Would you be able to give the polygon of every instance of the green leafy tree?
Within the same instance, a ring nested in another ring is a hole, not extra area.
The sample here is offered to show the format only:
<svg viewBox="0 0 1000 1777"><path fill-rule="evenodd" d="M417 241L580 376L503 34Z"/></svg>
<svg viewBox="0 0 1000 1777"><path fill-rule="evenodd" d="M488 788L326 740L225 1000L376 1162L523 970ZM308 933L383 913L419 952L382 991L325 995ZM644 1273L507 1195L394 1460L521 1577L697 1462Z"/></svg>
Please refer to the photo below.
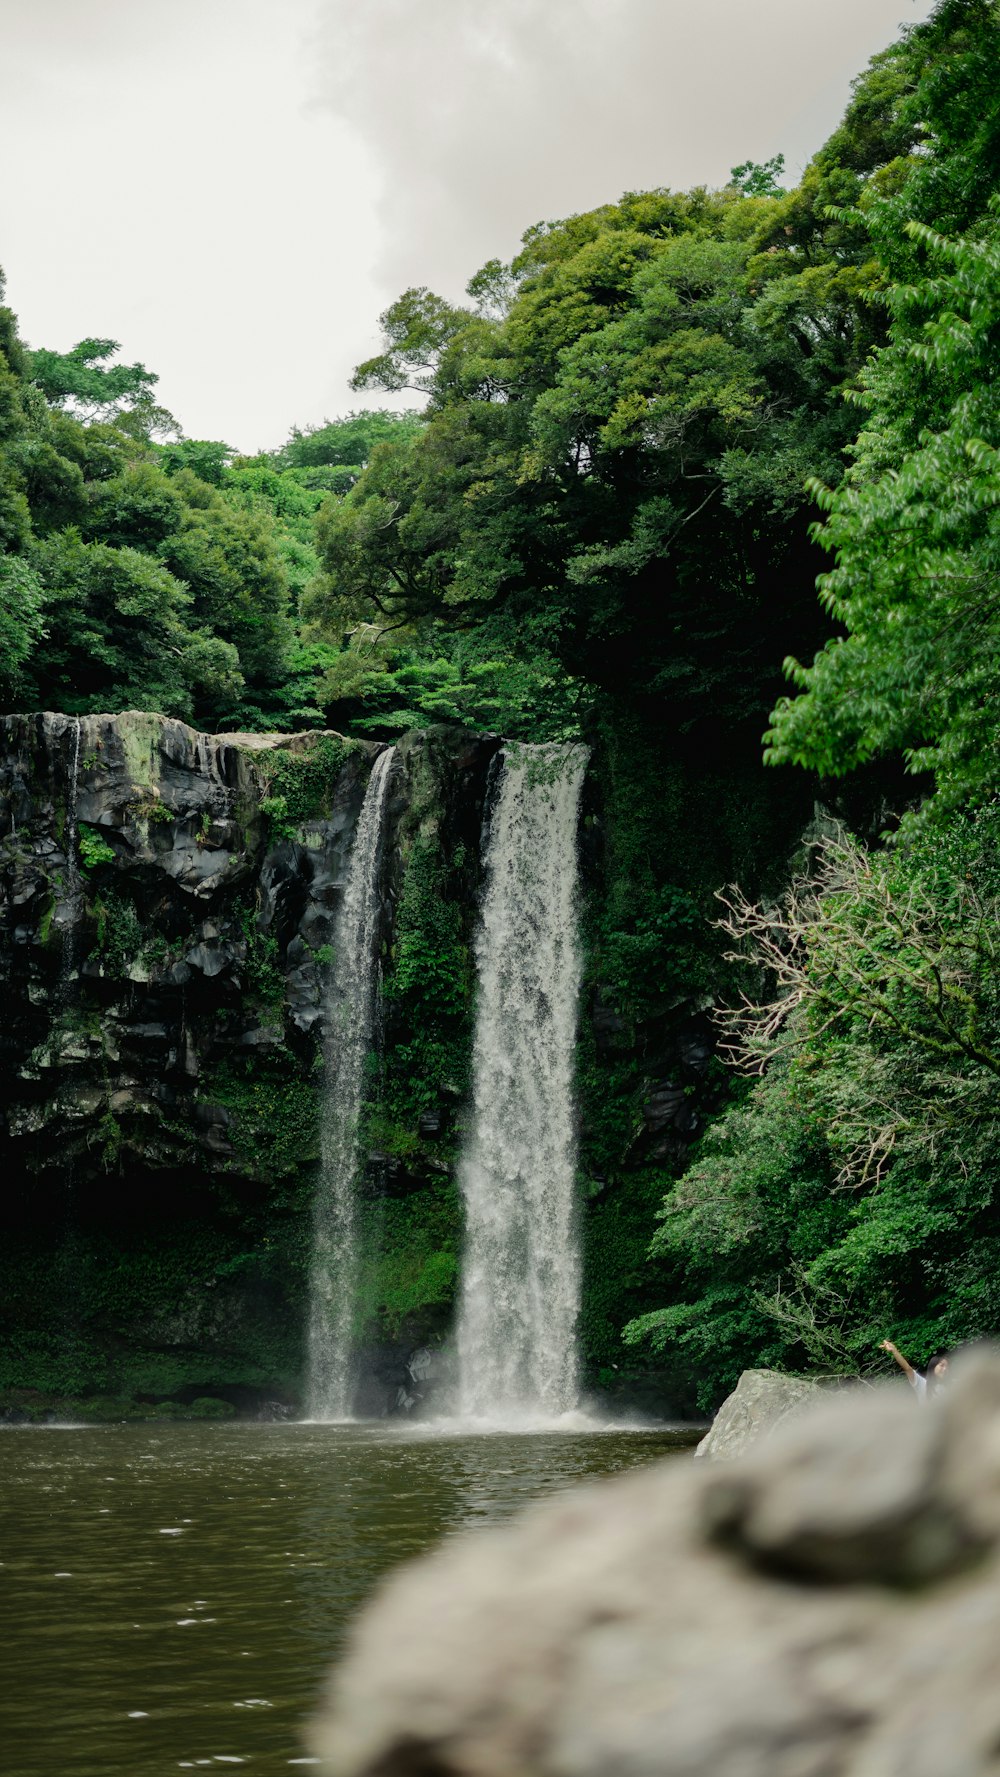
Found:
<svg viewBox="0 0 1000 1777"><path fill-rule="evenodd" d="M337 469L342 472L344 480L336 483L334 491L345 491L368 462L376 446L389 440L414 436L422 430L424 422L420 414L385 410L365 409L305 430L294 427L285 446L274 454L274 461L282 468L312 471ZM321 479L309 485L323 486Z"/></svg>
<svg viewBox="0 0 1000 1777"><path fill-rule="evenodd" d="M305 615L331 641L373 625L387 638L426 624L473 630L504 617L568 674L617 692L625 683L669 704L679 726L724 707L735 722L761 706L764 671L774 683L790 622L815 635L808 589L817 560L805 532L804 477L821 471L835 478L851 424L836 391L862 359L868 334L845 321L858 292L837 281L844 254L829 253L823 278L806 279L799 261L783 277L795 292L776 301L778 277L767 243L777 199L747 201L732 190L719 194L650 192L527 234L523 251L502 280L495 266L469 285L476 305L464 310L411 290L386 314L386 350L357 372L361 387L421 386L430 396L425 425L410 437L377 448L354 490L322 511L318 534L323 573L306 594Z"/></svg>
<svg viewBox="0 0 1000 1777"><path fill-rule="evenodd" d="M288 587L275 544L273 530L257 512L235 509L222 492L199 480L190 470L182 470L166 483L180 498L179 523L163 540L159 550L168 568L189 587L195 620L236 647L246 680L264 685L281 683L290 636Z"/></svg>
<svg viewBox="0 0 1000 1777"><path fill-rule="evenodd" d="M465 311L453 306L424 287L407 289L380 317L385 341L384 351L357 367L351 386L360 391L378 389L397 392L407 389L426 394L433 388L437 370L445 351L465 320Z"/></svg>
<svg viewBox="0 0 1000 1777"><path fill-rule="evenodd" d="M182 666L189 639L187 616L190 602L184 587L157 561L137 549L85 542L71 530L37 545L32 558L45 589L45 612L48 634L45 652L32 663L44 707L59 707L72 712L119 709L132 703L147 709L187 715L190 708Z"/></svg>
<svg viewBox="0 0 1000 1777"><path fill-rule="evenodd" d="M766 162L758 163L748 160L731 169L731 182L745 197L769 197L781 195L784 190L780 183L784 170L784 155L780 153Z"/></svg>
<svg viewBox="0 0 1000 1777"><path fill-rule="evenodd" d="M776 907L729 895L726 929L752 967L743 1002L724 1020L736 1060L757 1079L709 1132L695 1162L665 1200L653 1253L668 1268L672 1302L635 1320L627 1332L702 1367L705 1400L717 1398L747 1363L870 1369L887 1330L921 1358L937 1347L996 1332L1000 1162L994 1106L1000 1058L996 729L1000 449L995 398L1000 256L994 173L1000 148L1000 10L987 0L944 0L928 21L882 55L856 87L847 119L795 192L778 201L771 224L806 258L820 218L856 255L858 290L889 317L851 391L864 419L846 478L811 488L825 515L815 534L835 563L820 583L822 602L839 629L809 665L786 663L800 694L779 702L768 738L770 759L840 776L881 755L900 754L934 791L885 851L869 852L845 836L821 847L817 869ZM779 274L776 303L808 281L810 267ZM764 229L759 245L779 269L786 250Z"/></svg>
<svg viewBox="0 0 1000 1777"><path fill-rule="evenodd" d="M225 482L227 470L236 453L224 441L181 438L160 447L157 454L159 463L169 476L188 469L200 480L212 486L221 487Z"/></svg>
<svg viewBox="0 0 1000 1777"><path fill-rule="evenodd" d="M0 683L4 697L16 699L25 684L24 670L45 631L43 613L44 591L38 574L24 558L16 555L0 555Z"/></svg>
<svg viewBox="0 0 1000 1777"><path fill-rule="evenodd" d="M741 1367L761 1363L851 1371L876 1369L886 1328L917 1354L995 1332L1000 1309L996 1280L1000 1246L1000 1154L994 1105L1000 1066L1000 1005L997 946L1000 876L996 810L952 826L946 841L916 842L893 854L871 855L845 835L825 840L813 876L794 885L779 906L758 907L738 893L728 896L725 926L748 970L746 997L723 1018L735 1061L757 1081L712 1128L691 1168L665 1199L652 1253L672 1268L676 1300L630 1324L626 1336L679 1352L703 1374L706 1402L733 1385Z"/></svg>
<svg viewBox="0 0 1000 1777"><path fill-rule="evenodd" d="M30 354L30 377L51 404L68 408L84 420L114 421L134 435L144 437L178 430L172 415L155 401L154 390L159 378L140 363L128 365L114 362L121 348L117 340L89 338L79 342L67 354L39 348Z"/></svg>
<svg viewBox="0 0 1000 1777"><path fill-rule="evenodd" d="M992 4L944 4L911 43L927 64L908 107L923 120L926 150L895 194L873 200L864 215L891 277L883 297L892 318L889 341L876 351L860 378L859 400L866 414L849 476L836 490L816 484L813 493L828 515L816 538L836 561L820 583L823 602L842 629L807 666L791 658L785 668L801 693L778 703L768 741L772 761L804 764L833 776L886 752L902 752L913 772L934 772L941 808L992 796L998 784L991 718L1000 672L1000 635L995 589L1000 561L1000 433L994 389L1000 364L1000 217L987 171L1000 151L1000 18ZM959 225L965 232L946 236L940 229Z"/></svg>

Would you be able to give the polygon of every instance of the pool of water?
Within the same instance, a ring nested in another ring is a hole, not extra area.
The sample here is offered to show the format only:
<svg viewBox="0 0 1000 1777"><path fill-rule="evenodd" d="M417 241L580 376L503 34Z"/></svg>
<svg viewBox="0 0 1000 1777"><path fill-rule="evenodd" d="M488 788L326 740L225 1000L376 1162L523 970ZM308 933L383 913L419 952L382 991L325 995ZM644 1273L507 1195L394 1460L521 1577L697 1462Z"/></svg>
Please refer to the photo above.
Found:
<svg viewBox="0 0 1000 1777"><path fill-rule="evenodd" d="M669 1430L552 1431L518 1435L436 1435L407 1426L244 1425L9 1429L0 1430L0 1765L5 1777L155 1777L180 1770L247 1768L256 1777L294 1770L309 1762L302 1730L352 1613L387 1569L451 1533L501 1520L528 1501L588 1477L628 1468L689 1445L690 1439Z"/></svg>

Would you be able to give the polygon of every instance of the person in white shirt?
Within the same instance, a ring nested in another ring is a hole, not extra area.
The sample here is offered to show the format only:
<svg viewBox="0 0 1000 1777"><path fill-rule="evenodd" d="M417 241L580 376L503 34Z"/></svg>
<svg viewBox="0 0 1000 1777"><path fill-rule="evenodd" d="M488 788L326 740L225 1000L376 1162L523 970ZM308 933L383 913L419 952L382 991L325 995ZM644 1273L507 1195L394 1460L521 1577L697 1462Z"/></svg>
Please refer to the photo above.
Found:
<svg viewBox="0 0 1000 1777"><path fill-rule="evenodd" d="M879 1348L888 1352L904 1372L918 1399L925 1401L930 1393L936 1392L946 1380L949 1367L949 1357L945 1354L939 1354L932 1359L927 1367L926 1372L922 1374L912 1366L891 1340L883 1340Z"/></svg>

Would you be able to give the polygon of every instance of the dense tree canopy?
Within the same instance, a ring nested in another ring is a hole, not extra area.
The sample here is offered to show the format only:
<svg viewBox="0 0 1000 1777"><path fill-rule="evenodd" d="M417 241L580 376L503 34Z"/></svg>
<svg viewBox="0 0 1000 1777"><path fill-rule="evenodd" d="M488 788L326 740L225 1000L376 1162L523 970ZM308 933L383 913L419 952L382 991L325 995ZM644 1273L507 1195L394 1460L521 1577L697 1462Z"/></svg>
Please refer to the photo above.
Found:
<svg viewBox="0 0 1000 1777"><path fill-rule="evenodd" d="M935 1348L1000 1330L1000 1144L995 1110L1000 1031L997 1022L997 739L1000 458L996 396L1000 261L995 173L1000 160L1000 13L988 0L949 0L875 68L892 79L900 128L920 138L904 169L835 211L840 225L865 227L882 272L872 291L889 316L888 338L876 342L859 375L855 403L862 422L845 478L811 488L825 514L815 535L834 563L820 581L822 601L839 627L810 664L786 663L799 693L778 702L768 739L769 758L840 777L870 758L900 755L925 784L886 850L866 851L845 834L821 847L821 861L775 908L731 893L724 924L750 968L740 1005L728 1020L737 1055L759 1079L709 1134L694 1165L666 1199L654 1251L666 1265L674 1302L633 1322L628 1336L686 1353L705 1373L707 1399L749 1360L868 1369L887 1331L923 1359Z"/></svg>
<svg viewBox="0 0 1000 1777"><path fill-rule="evenodd" d="M580 216L530 229L512 266L491 262L470 280L467 307L412 289L386 311L384 351L357 370L358 390L419 391L425 413L366 410L291 434L284 447L249 461L218 441L184 440L154 400L152 373L117 361L114 341L87 339L69 353L23 352L7 319L11 417L4 445L7 544L55 594L56 572L63 606L77 563L70 540L148 555L177 582L164 606L197 641L175 636L156 685L137 679L134 693L206 723L385 724L452 717L535 736L580 731L601 694L647 697L677 729L758 721L789 645L807 654L825 632L809 590L822 556L807 534L807 476L835 486L856 422L839 393L857 374L884 323L862 298L882 274L864 224L851 212L871 185L889 185L913 144L916 125L899 121L910 64L897 48L879 59L860 85L842 128L794 192L781 189L782 160L741 165L724 191L634 193ZM51 651L37 626L19 653L21 696L73 702L75 650L98 647L95 617ZM122 682L90 658L78 678L89 699Z"/></svg>
<svg viewBox="0 0 1000 1777"><path fill-rule="evenodd" d="M995 1081L1000 1035L996 998L998 699L1000 692L1000 208L1000 14L995 0L940 0L927 24L907 29L857 78L843 122L791 188L781 158L736 166L725 189L646 190L528 230L511 265L492 261L470 279L463 304L411 287L382 316L383 349L355 372L358 394L420 400L420 410L365 409L291 434L283 447L247 459L219 440L187 440L155 399L155 375L94 338L63 354L23 348L12 312L0 309L0 695L6 708L36 704L76 711L140 704L214 727L331 727L368 734L452 721L531 740L584 736L595 748L608 894L588 916L588 994L619 1032L615 1079L581 1070L594 1191L629 1193L641 1096L679 1002L717 994L725 943L746 995L728 1030L752 1081L715 1087L722 1112L679 1180L670 1177L654 1254L665 1305L637 1313L629 1334L700 1370L708 1400L749 1360L856 1367L888 1331L926 1355L934 1344L1000 1328ZM729 894L726 939L711 934L705 907L724 870L754 874L795 766L815 773L830 798L875 760L884 767L861 838L828 824L786 898ZM691 783L716 799L704 832L690 834ZM775 788L764 793L755 775L764 728ZM913 778L911 797L886 792L901 761Z"/></svg>
<svg viewBox="0 0 1000 1777"><path fill-rule="evenodd" d="M136 706L182 715L205 726L292 727L321 725L326 717L322 687L338 651L320 638L304 638L299 618L299 597L318 572L314 519L333 486L352 486L376 440L397 430L409 437L422 423L414 417L361 413L308 434L295 432L283 451L241 459L223 442L179 438L175 421L153 400L156 377L142 366L117 364L115 341L86 339L69 354L24 350L10 310L0 316L0 519L3 665L0 692L7 708L36 704L74 711Z"/></svg>
<svg viewBox="0 0 1000 1777"><path fill-rule="evenodd" d="M529 230L513 265L489 264L469 282L469 305L453 306L426 289L407 290L383 315L384 351L358 368L359 390L420 390L427 398L425 428L384 441L347 497L323 510L319 534L323 570L304 601L309 622L364 656L338 668L363 707L385 694L381 678L405 639L444 632L449 650L483 649L563 683L552 732L564 732L569 709L584 721L597 693L646 698L679 730L758 721L792 638L808 654L826 632L810 588L823 558L808 533L810 480L836 486L858 417L842 397L885 332L885 311L868 300L886 280L864 213L905 182L921 126L905 109L915 72L908 40L879 56L858 83L843 124L794 191L782 191L780 156L763 168L744 162L723 192L636 192L591 212ZM512 698L504 723L517 732L521 711Z"/></svg>
<svg viewBox="0 0 1000 1777"><path fill-rule="evenodd" d="M813 489L828 517L816 534L836 563L822 581L823 600L845 632L832 639L809 667L789 661L789 672L803 692L779 705L770 739L773 758L840 773L881 752L902 750L914 771L935 771L939 807L991 797L999 787L990 707L995 701L1000 663L996 591L1000 561L1000 420L995 393L1000 357L1000 220L994 177L1000 158L1000 31L995 7L985 3L943 5L931 25L913 39L928 61L926 71L904 110L921 124L923 151L900 189L871 202L864 217L888 276L882 295L891 319L890 339L866 362L857 396L864 418L848 476L838 490Z"/></svg>

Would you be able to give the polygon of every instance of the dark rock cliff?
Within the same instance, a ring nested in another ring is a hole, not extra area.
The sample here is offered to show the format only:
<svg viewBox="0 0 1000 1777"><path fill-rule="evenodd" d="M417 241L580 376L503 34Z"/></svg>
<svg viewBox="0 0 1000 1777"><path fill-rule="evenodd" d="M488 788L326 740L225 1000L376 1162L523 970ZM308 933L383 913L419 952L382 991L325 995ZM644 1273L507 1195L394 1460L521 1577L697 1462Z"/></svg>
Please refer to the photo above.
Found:
<svg viewBox="0 0 1000 1777"><path fill-rule="evenodd" d="M206 735L162 717L130 712L115 716L11 716L0 722L0 1110L4 1165L3 1313L6 1323L0 1394L17 1411L39 1411L53 1401L91 1399L96 1411L160 1400L160 1412L296 1402L318 1132L325 998L337 906L368 771L380 745L328 735ZM398 750L385 852L384 964L391 981L396 910L414 846L435 856L434 911L450 907L455 943L466 947L474 909L483 795L495 740L411 736ZM440 1138L454 1118L454 1099L424 1067L422 1103L404 1161L371 1142L367 1190L372 1203L451 1178ZM402 1359L428 1331L419 1275L387 1305L378 1252L366 1278L377 1400L391 1403L410 1379ZM381 1209L372 1216L375 1247L383 1248ZM388 1015L406 1026L405 994ZM429 1318L440 1322L444 1289Z"/></svg>
<svg viewBox="0 0 1000 1777"><path fill-rule="evenodd" d="M11 1162L32 1173L92 1166L96 1148L112 1140L120 1157L161 1167L194 1161L212 1170L232 1160L231 1116L210 1088L220 1069L249 1053L286 1047L301 1054L322 1015L322 947L330 938L332 918L372 748L323 735L344 758L322 799L328 805L300 822L293 837L276 836L266 811L270 761L309 758L299 738L200 735L178 722L131 712L118 717L7 717L0 724L0 913L6 1008L0 1048Z"/></svg>

